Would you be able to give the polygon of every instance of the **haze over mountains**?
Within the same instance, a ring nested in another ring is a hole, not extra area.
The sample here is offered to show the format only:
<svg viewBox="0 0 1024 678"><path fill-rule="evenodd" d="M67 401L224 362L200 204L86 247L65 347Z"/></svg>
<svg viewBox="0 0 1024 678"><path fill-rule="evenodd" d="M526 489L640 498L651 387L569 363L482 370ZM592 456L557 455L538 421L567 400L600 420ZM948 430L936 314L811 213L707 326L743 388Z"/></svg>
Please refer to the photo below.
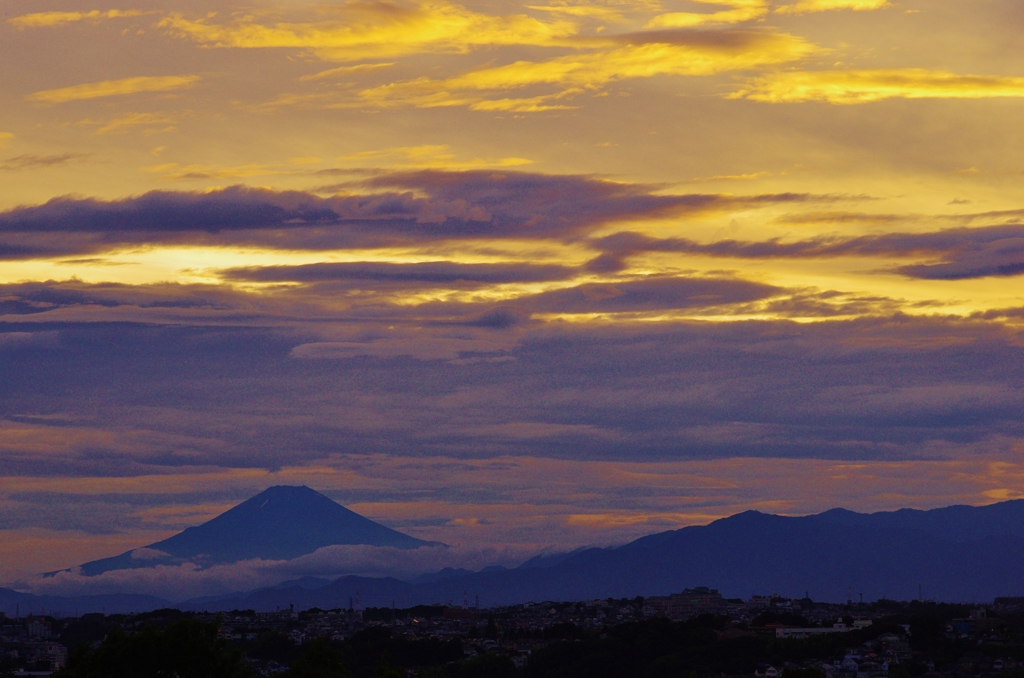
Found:
<svg viewBox="0 0 1024 678"><path fill-rule="evenodd" d="M476 601L485 606L544 600L564 600L661 595L700 585L718 588L725 596L746 598L755 593L843 601L848 597L914 599L921 589L927 599L983 602L996 596L1024 594L1024 501L1010 501L983 507L957 506L927 511L913 510L866 514L837 509L806 517L785 517L749 511L710 523L651 535L618 547L582 549L571 553L535 557L514 568L490 567L476 573L455 567L402 580L391 577L343 576L331 579L308 577L251 591L179 601L178 607L214 610L242 608L268 610L293 604L299 609L348 607L357 598L364 607ZM396 556L439 544L419 540L365 519L308 488L273 487L207 523L145 548L143 559L136 551L83 565L82 572L89 574L185 561L203 564L258 558L270 560L294 558L335 544L358 544L399 549ZM101 608L145 609L170 604L165 600L135 596L123 601L80 597L61 599L50 596L44 603L50 609L89 611ZM11 613L15 605L43 607L42 598L0 589L0 608Z"/></svg>

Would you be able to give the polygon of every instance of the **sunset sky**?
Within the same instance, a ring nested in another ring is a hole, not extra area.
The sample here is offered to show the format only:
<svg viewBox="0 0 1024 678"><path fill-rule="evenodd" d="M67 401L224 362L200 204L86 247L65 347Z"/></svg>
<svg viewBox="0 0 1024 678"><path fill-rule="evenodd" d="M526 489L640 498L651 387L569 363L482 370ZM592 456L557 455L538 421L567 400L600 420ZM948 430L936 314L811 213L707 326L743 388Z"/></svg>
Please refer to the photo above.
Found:
<svg viewBox="0 0 1024 678"><path fill-rule="evenodd" d="M517 557L543 548L615 543L752 509L798 515L840 506L862 511L988 503L1024 496L1024 6L1020 0L482 0L124 0L0 0L0 583L139 547L207 519L272 484L307 484L360 513L420 538Z"/></svg>

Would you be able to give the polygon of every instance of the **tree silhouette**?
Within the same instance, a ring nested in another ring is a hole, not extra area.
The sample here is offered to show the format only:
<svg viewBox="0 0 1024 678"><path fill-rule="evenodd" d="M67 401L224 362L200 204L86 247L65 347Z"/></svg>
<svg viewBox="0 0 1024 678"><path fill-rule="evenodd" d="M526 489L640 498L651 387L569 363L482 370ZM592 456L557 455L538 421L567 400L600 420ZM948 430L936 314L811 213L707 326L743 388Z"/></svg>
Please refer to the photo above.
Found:
<svg viewBox="0 0 1024 678"><path fill-rule="evenodd" d="M131 634L115 628L97 648L84 646L72 655L67 666L54 674L55 678L251 678L255 673L238 652L228 648L226 641L217 637L218 624L182 619L162 630L149 626Z"/></svg>
<svg viewBox="0 0 1024 678"><path fill-rule="evenodd" d="M284 674L285 678L349 678L350 674L346 665L344 654L324 639L317 639L307 644L302 652L292 663L288 671Z"/></svg>

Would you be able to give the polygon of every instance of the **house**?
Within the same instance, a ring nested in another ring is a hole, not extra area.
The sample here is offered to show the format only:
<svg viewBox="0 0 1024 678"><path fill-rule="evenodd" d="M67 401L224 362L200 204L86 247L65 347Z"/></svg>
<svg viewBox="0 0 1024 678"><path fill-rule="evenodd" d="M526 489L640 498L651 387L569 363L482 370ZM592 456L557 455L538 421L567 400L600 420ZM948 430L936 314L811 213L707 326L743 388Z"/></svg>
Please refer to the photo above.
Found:
<svg viewBox="0 0 1024 678"><path fill-rule="evenodd" d="M855 630L842 623L837 623L830 627L786 627L782 626L776 627L775 632L776 638L806 638L811 636L832 633L843 633Z"/></svg>
<svg viewBox="0 0 1024 678"><path fill-rule="evenodd" d="M704 614L722 614L726 608L725 600L717 590L704 587L697 587L692 589L686 589L682 592L668 596L649 597L645 601L645 607L650 609L654 615L668 617L672 619L684 620Z"/></svg>

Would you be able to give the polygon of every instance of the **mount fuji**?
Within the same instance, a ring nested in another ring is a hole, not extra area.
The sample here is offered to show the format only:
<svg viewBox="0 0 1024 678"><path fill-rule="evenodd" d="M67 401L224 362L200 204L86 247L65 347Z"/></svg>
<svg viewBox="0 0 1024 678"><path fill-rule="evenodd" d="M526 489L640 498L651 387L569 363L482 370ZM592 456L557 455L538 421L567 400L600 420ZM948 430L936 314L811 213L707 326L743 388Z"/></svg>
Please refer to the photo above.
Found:
<svg viewBox="0 0 1024 678"><path fill-rule="evenodd" d="M427 542L389 528L357 514L310 488L303 486L274 486L203 524L189 528L167 539L111 557L85 563L79 567L83 574L92 576L113 570L143 568L163 564L174 565L189 561L203 567L252 559L275 560L291 560L331 545L364 545L414 549L425 546L440 546L439 542Z"/></svg>

